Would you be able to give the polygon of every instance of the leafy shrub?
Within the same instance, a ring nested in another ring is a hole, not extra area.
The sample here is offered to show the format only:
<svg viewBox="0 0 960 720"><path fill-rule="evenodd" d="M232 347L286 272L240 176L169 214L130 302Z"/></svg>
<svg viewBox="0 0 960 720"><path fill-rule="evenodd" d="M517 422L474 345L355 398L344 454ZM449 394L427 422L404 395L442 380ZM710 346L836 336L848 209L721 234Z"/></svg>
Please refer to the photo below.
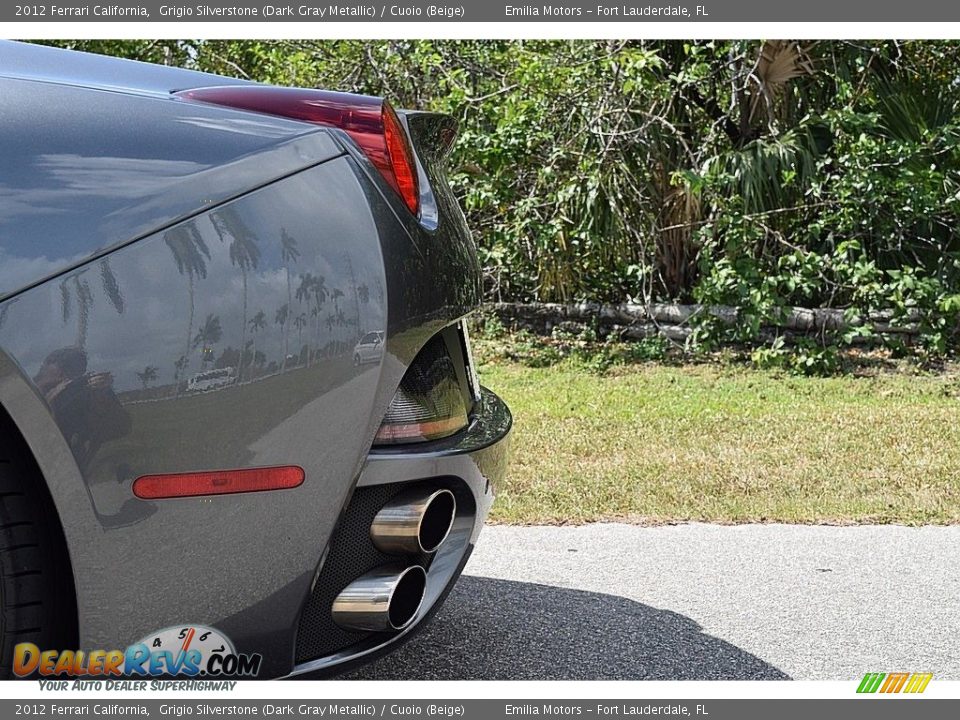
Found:
<svg viewBox="0 0 960 720"><path fill-rule="evenodd" d="M737 322L728 325L707 312L696 317L689 349L700 352L735 342L753 347L761 365L791 354L797 368L830 369L835 351L867 342L928 359L957 352L960 314L960 83L956 82L960 45L946 41L819 42L769 41L205 41L60 41L56 44L290 85L334 88L386 96L399 105L451 113L462 127L451 161L450 176L479 245L488 297L494 300L693 301L736 306ZM841 309L860 322L845 332L782 345L763 331L793 305ZM871 316L918 327L917 342L907 343L902 335L874 331Z"/></svg>

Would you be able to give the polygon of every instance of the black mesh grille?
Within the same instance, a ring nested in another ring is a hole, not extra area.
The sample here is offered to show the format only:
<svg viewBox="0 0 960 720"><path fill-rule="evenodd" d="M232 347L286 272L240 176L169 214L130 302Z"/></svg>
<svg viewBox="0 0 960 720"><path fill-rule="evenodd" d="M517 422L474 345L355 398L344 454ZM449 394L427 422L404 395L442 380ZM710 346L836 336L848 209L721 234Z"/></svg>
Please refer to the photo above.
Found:
<svg viewBox="0 0 960 720"><path fill-rule="evenodd" d="M383 505L399 492L417 486L407 483L400 483L357 488L346 512L332 538L329 552L314 590L305 607L300 619L296 648L296 662L300 663L326 656L362 641L374 633L349 631L341 628L332 620L331 608L334 600L343 588L362 574L384 564L400 562L410 565L419 564L428 569L432 556L428 555L399 556L382 553L373 545L369 531L373 518ZM386 637L387 633L375 633Z"/></svg>

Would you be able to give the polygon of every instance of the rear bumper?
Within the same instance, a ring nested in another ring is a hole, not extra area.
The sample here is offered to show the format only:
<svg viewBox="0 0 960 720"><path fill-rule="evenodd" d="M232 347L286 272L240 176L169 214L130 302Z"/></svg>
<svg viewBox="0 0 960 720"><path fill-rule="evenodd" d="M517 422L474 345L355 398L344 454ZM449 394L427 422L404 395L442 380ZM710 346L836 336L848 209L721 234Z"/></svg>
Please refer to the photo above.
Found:
<svg viewBox="0 0 960 720"><path fill-rule="evenodd" d="M498 396L484 389L467 428L455 436L405 449L375 450L370 453L360 476L357 487L338 524L310 596L302 612L297 637L293 675L338 671L359 661L365 661L391 649L412 635L439 607L460 574L473 548L493 500L494 487L505 475L512 418L508 408ZM345 584L383 561L369 542L369 519L389 498L414 484L427 484L450 488L457 497L457 515L449 536L433 556L422 560L427 567L427 585L424 599L415 620L401 632L350 634L335 629L329 616L330 601Z"/></svg>

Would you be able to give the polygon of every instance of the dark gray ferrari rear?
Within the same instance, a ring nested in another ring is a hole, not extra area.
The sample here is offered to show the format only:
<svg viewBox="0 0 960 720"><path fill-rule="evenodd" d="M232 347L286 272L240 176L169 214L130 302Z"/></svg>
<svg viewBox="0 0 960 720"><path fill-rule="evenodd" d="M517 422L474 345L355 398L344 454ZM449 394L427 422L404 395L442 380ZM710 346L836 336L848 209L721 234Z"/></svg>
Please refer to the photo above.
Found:
<svg viewBox="0 0 960 720"><path fill-rule="evenodd" d="M188 623L214 627L232 640L238 652L262 654L261 678L330 671L386 650L416 630L442 602L470 555L505 467L511 416L501 399L477 383L465 321L480 303L480 275L474 243L443 173L456 127L446 115L393 111L379 99L276 89L211 75L15 43L0 43L0 487L0 587L4 608L0 669L9 672L13 645L29 641L42 648L122 648L158 629Z"/></svg>

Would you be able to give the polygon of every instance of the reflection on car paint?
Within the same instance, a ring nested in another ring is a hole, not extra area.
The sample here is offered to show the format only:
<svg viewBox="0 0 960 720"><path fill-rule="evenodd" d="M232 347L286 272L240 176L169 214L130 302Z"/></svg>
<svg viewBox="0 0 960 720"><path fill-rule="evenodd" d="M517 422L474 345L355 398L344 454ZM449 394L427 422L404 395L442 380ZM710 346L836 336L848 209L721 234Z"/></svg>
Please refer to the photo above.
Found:
<svg viewBox="0 0 960 720"><path fill-rule="evenodd" d="M18 297L19 302L3 305L2 341L24 367L31 368L40 394L55 393L47 400L90 488L99 513L110 517L130 498L127 486L138 473L193 469L200 454L212 467L241 465L251 457L250 444L263 434L260 426L297 411L324 392L350 379L354 349L364 334L359 328L385 328L384 289L376 230L370 218L347 209L360 187L339 181L334 191L323 177L335 171L319 167L302 178L289 178L284 189L268 188L183 223ZM211 419L219 413L212 396L226 394L231 420L240 407L257 407L259 411L246 413L239 432L223 433ZM327 195L340 193L322 226L314 226L302 206L323 187ZM66 358L85 370L68 377L55 360ZM271 384L304 386L301 392L270 392ZM48 318L38 329L27 329L42 315ZM43 307L56 306L55 320ZM278 404L271 414L262 408Z"/></svg>
<svg viewBox="0 0 960 720"><path fill-rule="evenodd" d="M113 378L110 372L87 372L87 354L81 347L65 347L51 352L44 360L34 379L37 388L43 396L81 468L85 467L104 443L126 435L130 428L130 416L119 402L113 390Z"/></svg>
<svg viewBox="0 0 960 720"><path fill-rule="evenodd" d="M0 165L0 219L5 231L0 243L0 297L16 292L32 282L64 271L98 253L145 234L310 164L335 157L343 151L331 137L306 124L267 116L258 117L130 94L110 93L107 113L102 92L83 87L33 82L4 77L0 79L0 94L4 99L3 161ZM4 63L22 49L3 43Z"/></svg>
<svg viewBox="0 0 960 720"><path fill-rule="evenodd" d="M354 365L362 365L368 363L378 363L382 357L384 340L383 332L379 331L365 333L355 345L353 353Z"/></svg>
<svg viewBox="0 0 960 720"><path fill-rule="evenodd" d="M404 114L405 122L427 141L418 158L431 182L418 219L337 132L282 119L177 102L158 96L209 78L140 64L129 66L138 90L131 93L1 78L0 91L8 101L0 185L0 398L32 446L58 509L71 554L82 647L112 647L187 618L212 624L263 655L266 675L290 672L299 616L331 537L359 478L393 482L423 479L440 472L461 478L462 505L478 512L458 518L456 542L446 547L431 571L433 600L462 563L491 501L489 482L477 469L483 464L493 479L501 476L504 442L463 456L455 446L496 425L506 433L505 409L475 421L469 434L408 453L368 455L372 439L411 361L431 337L475 308L480 300L479 264L454 194L442 179L443 161L430 138L451 128L451 120L428 114ZM131 481L147 473L201 472L280 465L302 467L305 480L296 490L146 501L132 495ZM27 71L58 51L0 43L5 62L20 56ZM383 336L376 360L354 365L355 351L369 332ZM78 62L104 76L128 77L113 59L81 56ZM137 95L148 79L152 96Z"/></svg>

